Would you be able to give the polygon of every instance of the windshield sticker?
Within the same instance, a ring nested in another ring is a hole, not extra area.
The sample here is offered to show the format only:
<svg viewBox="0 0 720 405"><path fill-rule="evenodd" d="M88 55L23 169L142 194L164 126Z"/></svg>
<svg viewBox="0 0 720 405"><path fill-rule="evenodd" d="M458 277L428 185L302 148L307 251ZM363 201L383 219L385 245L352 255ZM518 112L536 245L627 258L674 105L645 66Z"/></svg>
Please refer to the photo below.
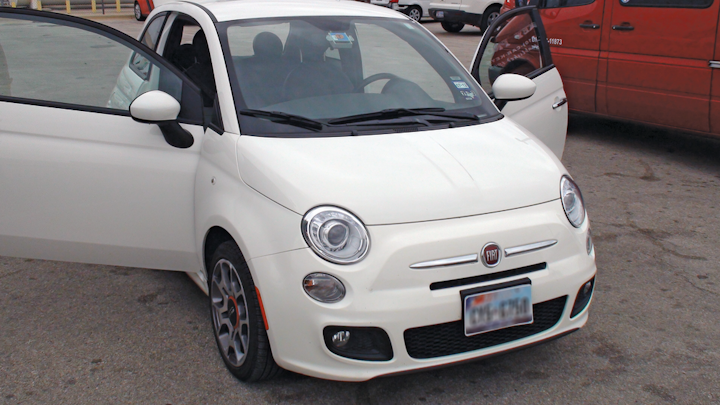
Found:
<svg viewBox="0 0 720 405"><path fill-rule="evenodd" d="M463 81L453 81L453 84L459 89L469 89L469 87L467 83Z"/></svg>
<svg viewBox="0 0 720 405"><path fill-rule="evenodd" d="M346 33L342 32L329 32L327 36L327 40L331 42L331 44L334 49L343 48L351 48L352 46L353 38Z"/></svg>
<svg viewBox="0 0 720 405"><path fill-rule="evenodd" d="M476 94L472 91L465 91L461 90L460 93L461 95L465 97L465 100L469 100L468 101L477 99L477 98Z"/></svg>
<svg viewBox="0 0 720 405"><path fill-rule="evenodd" d="M453 81L459 81L463 79L459 76L450 76L450 79Z"/></svg>

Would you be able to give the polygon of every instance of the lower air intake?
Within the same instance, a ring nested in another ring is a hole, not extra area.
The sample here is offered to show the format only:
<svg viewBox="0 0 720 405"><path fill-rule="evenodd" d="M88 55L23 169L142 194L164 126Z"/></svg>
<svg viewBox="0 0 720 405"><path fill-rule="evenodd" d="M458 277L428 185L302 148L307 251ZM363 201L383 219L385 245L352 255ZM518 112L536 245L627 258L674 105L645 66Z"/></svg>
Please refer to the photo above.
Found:
<svg viewBox="0 0 720 405"><path fill-rule="evenodd" d="M532 324L516 326L472 336L465 336L462 320L447 323L409 329L404 332L404 336L407 352L412 358L421 359L433 358L467 352L486 348L510 342L540 333L551 328L559 322L563 313L567 299L567 295L555 299L539 303L533 305L533 314L534 320Z"/></svg>

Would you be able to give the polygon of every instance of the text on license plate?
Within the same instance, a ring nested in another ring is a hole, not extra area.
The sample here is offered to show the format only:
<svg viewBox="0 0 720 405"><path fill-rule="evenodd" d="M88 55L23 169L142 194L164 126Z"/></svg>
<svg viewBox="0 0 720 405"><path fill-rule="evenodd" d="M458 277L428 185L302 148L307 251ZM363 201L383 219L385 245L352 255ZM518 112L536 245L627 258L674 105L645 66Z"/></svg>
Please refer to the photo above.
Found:
<svg viewBox="0 0 720 405"><path fill-rule="evenodd" d="M533 323L533 315L531 302L531 284L526 284L509 288L465 296L463 305L464 309L464 319L465 335L469 336L517 325Z"/></svg>

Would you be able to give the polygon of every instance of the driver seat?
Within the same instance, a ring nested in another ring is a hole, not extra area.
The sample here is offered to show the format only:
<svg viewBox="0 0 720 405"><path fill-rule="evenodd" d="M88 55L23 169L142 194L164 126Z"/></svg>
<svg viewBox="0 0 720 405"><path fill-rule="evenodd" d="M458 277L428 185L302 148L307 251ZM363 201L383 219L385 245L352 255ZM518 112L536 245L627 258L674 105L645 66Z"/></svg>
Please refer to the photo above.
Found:
<svg viewBox="0 0 720 405"><path fill-rule="evenodd" d="M329 43L325 37L325 32L318 31L310 36L298 38L302 60L295 68L290 71L285 79L283 89L284 99L291 100L319 96L347 93L353 92L354 87L347 75L340 69L325 61L325 51L329 48Z"/></svg>

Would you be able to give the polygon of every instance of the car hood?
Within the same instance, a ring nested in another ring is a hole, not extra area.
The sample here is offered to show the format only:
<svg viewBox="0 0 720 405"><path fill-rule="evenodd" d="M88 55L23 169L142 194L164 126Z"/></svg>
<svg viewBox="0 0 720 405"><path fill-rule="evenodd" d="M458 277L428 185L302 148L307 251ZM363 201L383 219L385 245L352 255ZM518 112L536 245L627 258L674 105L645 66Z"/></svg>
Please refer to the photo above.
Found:
<svg viewBox="0 0 720 405"><path fill-rule="evenodd" d="M239 136L237 145L238 167L241 178L251 187L268 198L301 215L320 204L338 206L353 212L367 225L394 224L444 219L490 213L538 204L559 198L559 182L565 168L543 143L507 118L496 122L451 129L362 136L299 138L282 138Z"/></svg>

